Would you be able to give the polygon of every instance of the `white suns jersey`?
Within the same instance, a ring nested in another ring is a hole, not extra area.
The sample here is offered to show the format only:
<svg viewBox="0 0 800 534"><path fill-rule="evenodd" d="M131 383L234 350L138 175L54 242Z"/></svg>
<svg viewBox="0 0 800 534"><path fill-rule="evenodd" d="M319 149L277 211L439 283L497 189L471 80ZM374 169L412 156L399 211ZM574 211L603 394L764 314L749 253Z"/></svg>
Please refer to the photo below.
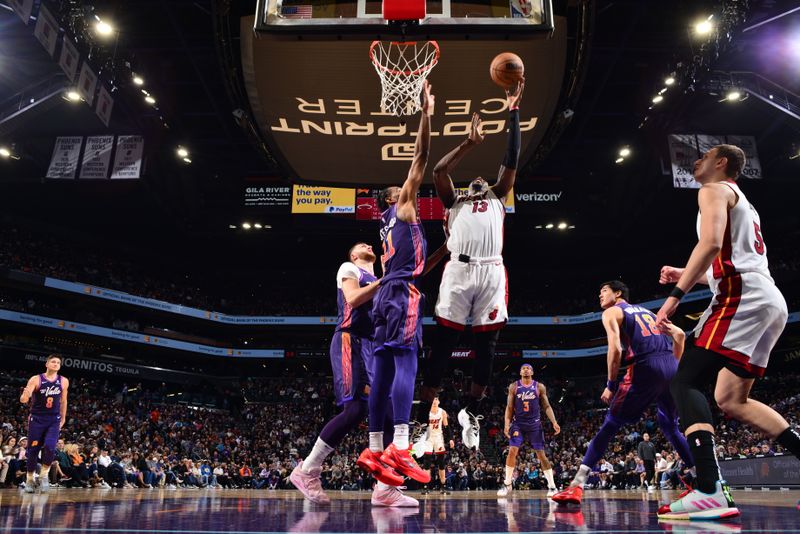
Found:
<svg viewBox="0 0 800 534"><path fill-rule="evenodd" d="M766 246L762 235L759 215L734 181L721 182L732 189L736 194L738 199L736 204L728 213L728 219L722 249L707 271L706 275L711 289L716 288L718 280L737 273L754 272L761 274L772 280L769 270L766 252ZM697 224L698 238L700 235L701 213L698 213Z"/></svg>
<svg viewBox="0 0 800 534"><path fill-rule="evenodd" d="M441 439L443 435L442 420L442 409L438 407L436 412L429 412L428 430L429 434L428 433L429 440Z"/></svg>
<svg viewBox="0 0 800 534"><path fill-rule="evenodd" d="M505 207L502 201L490 190L476 195L463 195L457 197L447 216L447 225L449 236L447 243L449 252L456 255L464 254L474 258L483 258L496 257L502 255L503 239L503 226L505 214Z"/></svg>

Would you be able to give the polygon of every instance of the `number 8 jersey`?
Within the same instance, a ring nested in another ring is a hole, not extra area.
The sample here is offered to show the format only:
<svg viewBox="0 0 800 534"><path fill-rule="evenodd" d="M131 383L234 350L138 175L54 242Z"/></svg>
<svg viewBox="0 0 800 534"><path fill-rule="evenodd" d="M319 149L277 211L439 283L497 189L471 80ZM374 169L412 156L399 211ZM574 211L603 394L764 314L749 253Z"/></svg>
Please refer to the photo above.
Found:
<svg viewBox="0 0 800 534"><path fill-rule="evenodd" d="M35 389L32 397L31 410L31 415L60 415L60 406L63 390L61 380L61 376L57 375L53 381L48 381L45 374L39 374L39 387Z"/></svg>

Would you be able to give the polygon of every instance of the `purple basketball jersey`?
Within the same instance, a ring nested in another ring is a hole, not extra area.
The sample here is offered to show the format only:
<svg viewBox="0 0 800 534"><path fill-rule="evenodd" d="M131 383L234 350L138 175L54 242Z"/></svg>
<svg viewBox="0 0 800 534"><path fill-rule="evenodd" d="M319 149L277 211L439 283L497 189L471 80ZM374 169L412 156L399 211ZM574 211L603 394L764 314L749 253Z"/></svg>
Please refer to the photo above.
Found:
<svg viewBox="0 0 800 534"><path fill-rule="evenodd" d="M369 300L356 308L352 308L346 301L342 289L337 289L337 296L338 314L336 331L349 331L359 336L372 338L374 329L372 315L373 301ZM375 276L364 269L358 268L359 272L359 287L364 287L377 280Z"/></svg>
<svg viewBox="0 0 800 534"><path fill-rule="evenodd" d="M540 404L538 392L538 383L534 380L529 386L525 386L521 380L518 380L516 384L516 390L514 408L514 422L521 427L531 427L539 425L541 421L540 408Z"/></svg>
<svg viewBox="0 0 800 534"><path fill-rule="evenodd" d="M381 215L381 224L380 235L383 247L383 254L381 258L384 274L381 282L387 282L393 280L413 280L421 274L425 266L426 252L426 241L422 224L405 222L398 219L396 205L392 205Z"/></svg>
<svg viewBox="0 0 800 534"><path fill-rule="evenodd" d="M34 392L32 396L31 411L31 415L59 415L62 392L61 376L57 375L53 381L48 381L45 374L39 374L40 386Z"/></svg>
<svg viewBox="0 0 800 534"><path fill-rule="evenodd" d="M655 327L656 317L653 313L646 309L623 301L615 305L623 310L624 319L621 329L621 339L627 360L640 361L655 356L660 356L666 354L672 354L672 341L670 337L663 334Z"/></svg>

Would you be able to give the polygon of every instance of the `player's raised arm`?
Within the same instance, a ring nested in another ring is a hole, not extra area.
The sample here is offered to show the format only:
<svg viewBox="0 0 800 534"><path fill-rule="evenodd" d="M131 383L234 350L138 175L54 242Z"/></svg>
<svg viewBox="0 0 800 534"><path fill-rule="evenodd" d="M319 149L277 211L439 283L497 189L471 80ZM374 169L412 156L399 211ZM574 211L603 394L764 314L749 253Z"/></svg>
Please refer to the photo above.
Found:
<svg viewBox="0 0 800 534"><path fill-rule="evenodd" d="M27 404L34 392L39 386L39 379L38 375L30 378L20 397L20 402L23 404Z"/></svg>
<svg viewBox="0 0 800 534"><path fill-rule="evenodd" d="M411 223L417 223L417 194L426 169L430 148L431 126L431 116L434 112L435 98L431 91L431 86L426 80L423 85L422 98L422 108L419 128L416 139L414 157L407 177L401 189L397 205L397 216L400 220Z"/></svg>
<svg viewBox="0 0 800 534"><path fill-rule="evenodd" d="M519 106L524 89L525 83L523 79L510 89L506 89L506 94L509 111L509 132L507 152L500 168L497 183L491 188L498 198L502 199L508 195L514 185L516 176L520 150L521 148L521 134L520 127Z"/></svg>
<svg viewBox="0 0 800 534"><path fill-rule="evenodd" d="M466 139L442 158L436 165L433 172L434 182L438 197L447 209L452 207L456 198L455 189L452 181L451 174L457 165L466 154L483 141L484 137L480 131L481 121L480 117L478 113L473 113L471 122L470 131Z"/></svg>
<svg viewBox="0 0 800 534"><path fill-rule="evenodd" d="M608 344L607 355L608 379L607 386L601 396L601 400L607 404L609 403L618 386L617 378L621 364L622 350L620 328L620 324L622 320L622 310L618 307L614 306L607 309L603 312L602 317L603 325L606 331Z"/></svg>

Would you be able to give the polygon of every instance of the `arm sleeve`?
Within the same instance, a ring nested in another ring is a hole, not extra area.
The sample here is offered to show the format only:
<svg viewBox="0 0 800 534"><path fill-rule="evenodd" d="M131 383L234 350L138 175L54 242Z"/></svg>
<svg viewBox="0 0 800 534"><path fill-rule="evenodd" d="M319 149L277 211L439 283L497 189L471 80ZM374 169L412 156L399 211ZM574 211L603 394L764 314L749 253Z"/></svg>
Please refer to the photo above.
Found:
<svg viewBox="0 0 800 534"><path fill-rule="evenodd" d="M517 169L519 155L521 144L521 137L519 111L520 110L516 109L510 112L509 123L509 133L507 151L502 165L507 169Z"/></svg>

